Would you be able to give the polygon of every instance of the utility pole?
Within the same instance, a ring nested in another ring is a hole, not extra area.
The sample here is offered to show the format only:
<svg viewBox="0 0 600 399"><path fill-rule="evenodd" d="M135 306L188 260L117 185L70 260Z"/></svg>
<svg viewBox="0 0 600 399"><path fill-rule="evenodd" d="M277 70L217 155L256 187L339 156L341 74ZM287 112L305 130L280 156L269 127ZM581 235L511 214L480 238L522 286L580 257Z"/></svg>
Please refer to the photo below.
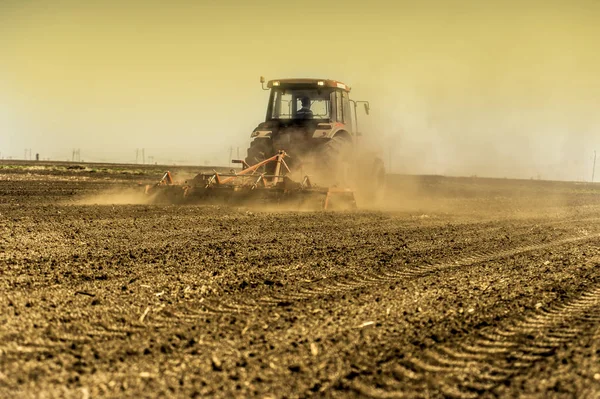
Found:
<svg viewBox="0 0 600 399"><path fill-rule="evenodd" d="M596 160L596 156L597 154L595 149L594 152L594 159L593 163L592 178L592 184L594 181L595 176Z"/></svg>
<svg viewBox="0 0 600 399"><path fill-rule="evenodd" d="M233 147L231 145L229 148L229 153L228 164L227 162L228 167L231 166L232 155L233 151Z"/></svg>
<svg viewBox="0 0 600 399"><path fill-rule="evenodd" d="M145 164L145 148L142 148L142 163Z"/></svg>

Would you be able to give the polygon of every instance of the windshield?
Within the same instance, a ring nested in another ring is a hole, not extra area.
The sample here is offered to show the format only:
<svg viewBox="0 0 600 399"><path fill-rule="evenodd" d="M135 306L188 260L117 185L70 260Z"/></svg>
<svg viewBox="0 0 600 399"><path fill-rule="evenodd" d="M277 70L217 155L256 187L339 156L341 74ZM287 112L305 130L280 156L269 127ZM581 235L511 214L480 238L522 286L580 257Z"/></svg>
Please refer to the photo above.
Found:
<svg viewBox="0 0 600 399"><path fill-rule="evenodd" d="M271 98L272 104L270 104L271 115L270 119L282 119L286 120L299 119L330 119L330 99L332 90L320 89L275 89Z"/></svg>

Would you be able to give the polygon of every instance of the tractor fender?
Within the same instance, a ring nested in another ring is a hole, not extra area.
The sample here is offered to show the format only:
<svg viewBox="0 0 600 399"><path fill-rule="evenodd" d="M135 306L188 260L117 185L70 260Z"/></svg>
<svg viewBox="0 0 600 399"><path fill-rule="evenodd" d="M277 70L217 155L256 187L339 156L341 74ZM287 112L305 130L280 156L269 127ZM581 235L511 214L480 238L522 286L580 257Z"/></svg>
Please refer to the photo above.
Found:
<svg viewBox="0 0 600 399"><path fill-rule="evenodd" d="M332 138L338 134L343 132L345 134L349 134L345 130L345 125L341 123L319 123L316 128L314 132L312 137L315 139L328 139Z"/></svg>
<svg viewBox="0 0 600 399"><path fill-rule="evenodd" d="M272 130L258 130L258 129L253 131L250 137L254 139L259 138L271 138L273 133Z"/></svg>
<svg viewBox="0 0 600 399"><path fill-rule="evenodd" d="M252 139L257 138L272 138L274 133L278 130L279 126L277 122L269 121L267 122L263 122L258 125L253 131L250 136Z"/></svg>

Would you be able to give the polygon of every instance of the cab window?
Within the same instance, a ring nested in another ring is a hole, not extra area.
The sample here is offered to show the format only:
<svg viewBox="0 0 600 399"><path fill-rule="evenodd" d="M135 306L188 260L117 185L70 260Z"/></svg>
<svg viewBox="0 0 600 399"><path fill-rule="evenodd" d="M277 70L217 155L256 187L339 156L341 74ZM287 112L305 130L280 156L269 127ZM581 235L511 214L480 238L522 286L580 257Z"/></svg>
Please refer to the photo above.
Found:
<svg viewBox="0 0 600 399"><path fill-rule="evenodd" d="M336 99L336 121L344 123L344 114L342 104L342 96L340 91L336 91L335 95Z"/></svg>

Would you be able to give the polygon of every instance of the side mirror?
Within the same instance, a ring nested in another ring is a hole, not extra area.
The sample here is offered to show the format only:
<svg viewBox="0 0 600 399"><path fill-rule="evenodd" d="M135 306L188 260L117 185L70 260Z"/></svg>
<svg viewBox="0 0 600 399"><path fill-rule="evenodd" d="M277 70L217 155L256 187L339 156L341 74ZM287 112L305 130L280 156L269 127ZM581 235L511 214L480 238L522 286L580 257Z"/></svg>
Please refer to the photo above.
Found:
<svg viewBox="0 0 600 399"><path fill-rule="evenodd" d="M369 103L365 102L364 105L365 112L368 116L370 112L370 108Z"/></svg>
<svg viewBox="0 0 600 399"><path fill-rule="evenodd" d="M260 80L261 86L263 90L270 90L267 88L265 88L265 80L264 76L260 76Z"/></svg>

